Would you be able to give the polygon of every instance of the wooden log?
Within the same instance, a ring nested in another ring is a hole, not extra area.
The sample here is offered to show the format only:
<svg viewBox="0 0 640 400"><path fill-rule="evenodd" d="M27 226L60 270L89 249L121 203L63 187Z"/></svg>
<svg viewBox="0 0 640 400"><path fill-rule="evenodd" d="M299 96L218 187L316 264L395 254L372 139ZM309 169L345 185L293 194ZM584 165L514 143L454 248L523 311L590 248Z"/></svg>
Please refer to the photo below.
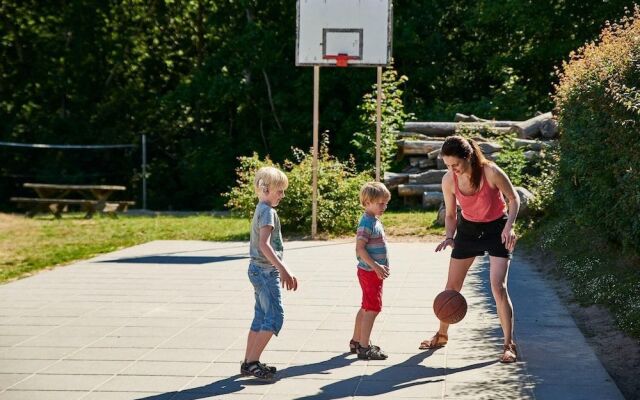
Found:
<svg viewBox="0 0 640 400"><path fill-rule="evenodd" d="M425 158L426 157L422 157L412 156L413 157L409 157L409 165L412 167L419 167L421 160L422 162Z"/></svg>
<svg viewBox="0 0 640 400"><path fill-rule="evenodd" d="M425 159L421 159L418 164L419 168L424 169L437 167L437 162L435 159L431 159L427 158Z"/></svg>
<svg viewBox="0 0 640 400"><path fill-rule="evenodd" d="M552 119L552 112L548 112L522 122L515 125L511 128L512 132L516 133L519 138L523 138L532 139L540 136L540 128L542 123L547 120Z"/></svg>
<svg viewBox="0 0 640 400"><path fill-rule="evenodd" d="M484 142L482 143L478 143L478 147L479 146L481 150L485 155L488 154L494 153L500 151L502 148L502 146L496 143L492 142Z"/></svg>
<svg viewBox="0 0 640 400"><path fill-rule="evenodd" d="M516 139L514 144L516 148L520 148L524 147L525 149L530 150L539 151L546 147L548 147L548 144L546 143L535 140L527 139Z"/></svg>
<svg viewBox="0 0 640 400"><path fill-rule="evenodd" d="M558 123L555 119L551 118L546 120L541 123L540 128L540 132L542 136L547 139L552 139L557 138L559 132L559 128Z"/></svg>
<svg viewBox="0 0 640 400"><path fill-rule="evenodd" d="M395 135L400 139L405 139L424 140L430 140L430 138L426 135L419 133L403 131L398 131L400 132L394 132Z"/></svg>
<svg viewBox="0 0 640 400"><path fill-rule="evenodd" d="M417 174L413 174L409 175L408 182L410 184L440 184L442 180L442 177L446 174L447 170L430 170Z"/></svg>
<svg viewBox="0 0 640 400"><path fill-rule="evenodd" d="M439 149L435 150L431 151L433 152L428 153L428 158L434 160L438 158L440 154L441 150L442 149Z"/></svg>
<svg viewBox="0 0 640 400"><path fill-rule="evenodd" d="M411 174L407 173L401 173L385 172L383 180L388 189L395 189L398 185L403 184L408 182Z"/></svg>
<svg viewBox="0 0 640 400"><path fill-rule="evenodd" d="M435 141L413 140L402 140L397 142L398 147L404 155L425 155L434 150L441 148L443 143L442 141Z"/></svg>
<svg viewBox="0 0 640 400"><path fill-rule="evenodd" d="M402 197L415 196L422 196L424 192L432 192L437 191L442 192L441 184L402 184L398 186L398 195Z"/></svg>
<svg viewBox="0 0 640 400"><path fill-rule="evenodd" d="M472 114L468 116L460 113L456 113L454 120L456 122L465 122L470 123L470 122L487 124L493 127L504 127L509 128L523 121L516 121L502 120L504 121L496 120L489 120L480 118Z"/></svg>
<svg viewBox="0 0 640 400"><path fill-rule="evenodd" d="M431 209L438 208L443 201L444 200L444 196L442 192L423 192L422 203L423 208Z"/></svg>
<svg viewBox="0 0 640 400"><path fill-rule="evenodd" d="M404 131L409 131L416 132L428 135L437 136L449 136L455 134L457 124L450 122L414 122L406 122L404 126Z"/></svg>

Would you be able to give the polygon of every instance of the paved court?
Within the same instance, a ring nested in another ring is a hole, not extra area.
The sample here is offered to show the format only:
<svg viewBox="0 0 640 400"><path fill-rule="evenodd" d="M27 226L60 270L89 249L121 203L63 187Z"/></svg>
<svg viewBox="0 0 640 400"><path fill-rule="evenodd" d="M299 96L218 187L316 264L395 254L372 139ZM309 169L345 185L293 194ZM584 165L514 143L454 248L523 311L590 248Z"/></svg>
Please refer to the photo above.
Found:
<svg viewBox="0 0 640 400"><path fill-rule="evenodd" d="M580 399L617 400L623 398L552 289L526 260L516 255L510 274L510 290L516 311L516 336L522 361L511 365L500 364L501 334L489 288L486 258L473 266L463 291L470 305L466 319L451 327L449 345L436 351L418 351L418 344L438 327L431 308L433 298L444 286L449 252L434 254L435 243L390 243L392 275L385 283L384 308L374 328L373 340L391 355L387 361L361 361L347 352L360 293L355 274L354 246L351 241L301 241L285 243L285 258L300 280L299 292L285 292L285 324L280 336L272 340L261 360L277 365L281 378L273 384L260 384L238 375L252 313L253 292L246 276L248 244L238 242L158 241L108 254L0 286L0 400L16 399L105 400L117 399L178 400L215 398L262 399L418 398L423 399Z"/></svg>

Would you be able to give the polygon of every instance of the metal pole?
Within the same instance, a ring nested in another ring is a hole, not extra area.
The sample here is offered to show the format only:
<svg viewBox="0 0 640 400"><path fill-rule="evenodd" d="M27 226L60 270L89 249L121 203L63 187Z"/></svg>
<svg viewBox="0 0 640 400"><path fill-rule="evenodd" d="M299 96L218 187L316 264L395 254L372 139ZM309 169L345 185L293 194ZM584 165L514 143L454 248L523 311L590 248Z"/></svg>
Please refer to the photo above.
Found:
<svg viewBox="0 0 640 400"><path fill-rule="evenodd" d="M318 169L318 136L319 114L319 79L320 69L319 65L314 65L314 77L313 86L314 90L313 101L313 130L312 173L312 216L311 233L312 239L315 239L317 234L317 203L318 195L317 191Z"/></svg>
<svg viewBox="0 0 640 400"><path fill-rule="evenodd" d="M382 67L378 65L377 70L377 98L376 111L377 115L376 128L376 165L375 178L376 182L380 182L381 153L381 109L382 87Z"/></svg>
<svg viewBox="0 0 640 400"><path fill-rule="evenodd" d="M142 136L142 188L143 194L142 192L143 202L143 209L146 210L147 208L147 198L146 165L147 165L146 158L146 136L144 133Z"/></svg>

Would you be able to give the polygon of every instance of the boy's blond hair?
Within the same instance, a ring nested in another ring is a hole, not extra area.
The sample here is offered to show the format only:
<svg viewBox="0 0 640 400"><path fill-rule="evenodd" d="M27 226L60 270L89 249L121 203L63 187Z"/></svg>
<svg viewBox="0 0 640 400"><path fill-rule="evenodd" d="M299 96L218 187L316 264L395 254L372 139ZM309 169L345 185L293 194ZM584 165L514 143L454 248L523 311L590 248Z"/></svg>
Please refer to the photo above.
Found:
<svg viewBox="0 0 640 400"><path fill-rule="evenodd" d="M391 194L384 184L380 182L368 182L363 185L360 191L360 202L363 207L368 203L373 202L379 199L389 200L391 198Z"/></svg>
<svg viewBox="0 0 640 400"><path fill-rule="evenodd" d="M255 173L254 182L254 187L256 194L264 193L267 189L286 189L288 186L288 177L281 171L274 167L262 167Z"/></svg>

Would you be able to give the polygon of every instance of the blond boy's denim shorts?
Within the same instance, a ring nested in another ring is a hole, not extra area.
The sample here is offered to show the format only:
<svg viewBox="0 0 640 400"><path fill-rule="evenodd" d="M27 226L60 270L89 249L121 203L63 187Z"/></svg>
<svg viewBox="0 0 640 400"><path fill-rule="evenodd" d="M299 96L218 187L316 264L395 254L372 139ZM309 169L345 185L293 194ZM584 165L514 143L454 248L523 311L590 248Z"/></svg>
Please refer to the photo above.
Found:
<svg viewBox="0 0 640 400"><path fill-rule="evenodd" d="M282 327L284 319L284 312L282 302L280 279L280 275L278 270L274 268L264 268L250 263L248 271L249 278L254 288L255 301L254 316L250 329L257 332L262 331L271 331L277 336Z"/></svg>

